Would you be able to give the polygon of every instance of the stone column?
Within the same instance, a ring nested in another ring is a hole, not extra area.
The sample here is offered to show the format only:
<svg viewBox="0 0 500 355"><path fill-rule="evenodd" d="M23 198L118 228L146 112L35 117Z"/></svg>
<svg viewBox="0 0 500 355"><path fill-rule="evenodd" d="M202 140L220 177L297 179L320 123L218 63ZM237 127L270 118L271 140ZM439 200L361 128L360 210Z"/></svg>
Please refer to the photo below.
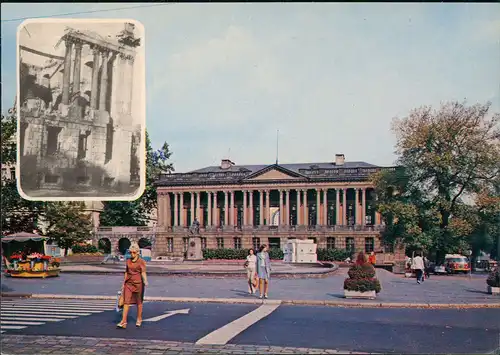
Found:
<svg viewBox="0 0 500 355"><path fill-rule="evenodd" d="M247 224L247 195L248 191L247 190L243 190L243 226L246 226Z"/></svg>
<svg viewBox="0 0 500 355"><path fill-rule="evenodd" d="M207 226L212 226L212 209L211 200L212 192L208 191L206 191L207 195Z"/></svg>
<svg viewBox="0 0 500 355"><path fill-rule="evenodd" d="M253 192L251 189L249 192L249 197L250 201L249 208L250 212L249 214L250 218L249 225L254 226L254 214L253 197Z"/></svg>
<svg viewBox="0 0 500 355"><path fill-rule="evenodd" d="M357 187L355 190L355 201L354 205L355 221L355 225L359 225L360 224L359 208L359 190Z"/></svg>
<svg viewBox="0 0 500 355"><path fill-rule="evenodd" d="M226 191L224 191L224 212L225 210L224 219L224 226L227 226L228 224L228 219L229 221L228 214L229 210L228 201L228 192Z"/></svg>
<svg viewBox="0 0 500 355"><path fill-rule="evenodd" d="M340 218L340 189L336 188L338 189L335 189L336 201L335 214L336 216L335 225L342 225L342 221Z"/></svg>
<svg viewBox="0 0 500 355"><path fill-rule="evenodd" d="M180 226L185 227L184 212L184 193L180 193L180 204L179 208L180 218Z"/></svg>
<svg viewBox="0 0 500 355"><path fill-rule="evenodd" d="M171 225L172 227L171 214L171 206L170 193L167 192L165 196L165 201L166 225L170 227Z"/></svg>
<svg viewBox="0 0 500 355"><path fill-rule="evenodd" d="M157 222L158 226L162 226L165 224L164 197L164 193L157 192Z"/></svg>
<svg viewBox="0 0 500 355"><path fill-rule="evenodd" d="M284 223L284 219L285 215L283 199L283 190L278 190L279 194L279 217L280 215L279 221L279 225L283 225Z"/></svg>
<svg viewBox="0 0 500 355"><path fill-rule="evenodd" d="M266 213L267 225L269 225L271 224L270 211L270 190L267 190L265 191L266 195Z"/></svg>
<svg viewBox="0 0 500 355"><path fill-rule="evenodd" d="M195 215L195 194L194 192L190 192L190 215L189 222L188 226L191 226L193 224Z"/></svg>
<svg viewBox="0 0 500 355"><path fill-rule="evenodd" d="M347 217L348 206L347 205L347 189L344 188L343 191L343 200L342 217L342 225L347 225L346 221Z"/></svg>
<svg viewBox="0 0 500 355"><path fill-rule="evenodd" d="M361 208L361 224L364 225L366 224L366 192L367 192L366 188L363 188L361 191L362 195Z"/></svg>
<svg viewBox="0 0 500 355"><path fill-rule="evenodd" d="M178 193L174 193L174 226L178 226L179 224L179 197Z"/></svg>
<svg viewBox="0 0 500 355"><path fill-rule="evenodd" d="M100 53L98 48L97 47L93 47L93 60L92 77L91 98L90 107L95 110L99 109L98 108L98 99L97 95L99 86L98 78L99 72L99 55Z"/></svg>
<svg viewBox="0 0 500 355"><path fill-rule="evenodd" d="M212 225L217 226L219 226L219 221L221 221L217 219L218 215L218 204L217 195L217 191L216 191L214 192L213 193L213 216Z"/></svg>
<svg viewBox="0 0 500 355"><path fill-rule="evenodd" d="M317 196L316 203L316 216L317 222L316 220L316 225L320 225L321 211L321 206L320 208L321 200L321 191L320 189L316 189L316 198Z"/></svg>
<svg viewBox="0 0 500 355"><path fill-rule="evenodd" d="M69 92L71 76L71 67L72 47L73 43L70 39L66 38L65 41L66 48L65 55L64 63L63 80L62 99L61 103L65 105L69 105Z"/></svg>
<svg viewBox="0 0 500 355"><path fill-rule="evenodd" d="M125 107L126 113L130 115L132 111L133 86L134 63L134 57L130 56L126 56L126 67L127 72L126 77L127 81L126 82L127 87L126 85Z"/></svg>
<svg viewBox="0 0 500 355"><path fill-rule="evenodd" d="M304 190L303 191L303 224L304 226L308 226L309 224L309 219L307 207L308 202L307 197L307 189L306 189Z"/></svg>
<svg viewBox="0 0 500 355"><path fill-rule="evenodd" d="M80 91L80 85L81 67L81 63L82 43L80 42L76 42L75 45L75 56L74 63L73 84L73 94L75 94Z"/></svg>
<svg viewBox="0 0 500 355"><path fill-rule="evenodd" d="M101 74L100 91L99 110L102 111L106 111L107 86L108 80L108 62L109 54L106 50L102 54L102 56L103 62L101 68Z"/></svg>
<svg viewBox="0 0 500 355"><path fill-rule="evenodd" d="M328 198L327 193L328 195L328 190L327 188L323 190L323 225L328 226Z"/></svg>
<svg viewBox="0 0 500 355"><path fill-rule="evenodd" d="M285 225L290 225L290 208L291 204L290 203L290 190L287 189L285 192L286 194L286 208Z"/></svg>
<svg viewBox="0 0 500 355"><path fill-rule="evenodd" d="M300 198L301 192L298 188L296 191L297 192L296 201L296 207L297 225L301 225L301 212L300 208L301 204L300 203Z"/></svg>
<svg viewBox="0 0 500 355"><path fill-rule="evenodd" d="M230 191L230 215L229 226L234 226L235 224L234 222L235 218L234 203L235 191Z"/></svg>
<svg viewBox="0 0 500 355"><path fill-rule="evenodd" d="M196 211L197 211L196 216L197 220L201 223L202 214L201 199L201 191L196 193L197 198L197 202Z"/></svg>
<svg viewBox="0 0 500 355"><path fill-rule="evenodd" d="M263 190L259 190L259 196L260 200L259 207L259 224L260 226L264 225L264 207L265 209L264 202L264 192Z"/></svg>

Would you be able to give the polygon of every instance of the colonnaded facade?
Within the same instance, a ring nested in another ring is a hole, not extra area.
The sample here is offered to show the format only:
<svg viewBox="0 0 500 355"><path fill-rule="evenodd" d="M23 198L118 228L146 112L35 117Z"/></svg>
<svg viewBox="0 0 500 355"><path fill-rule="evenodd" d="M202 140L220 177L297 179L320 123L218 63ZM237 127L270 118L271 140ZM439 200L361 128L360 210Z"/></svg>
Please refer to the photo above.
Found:
<svg viewBox="0 0 500 355"><path fill-rule="evenodd" d="M182 256L187 249L189 228L194 223L199 223L203 247L208 249L223 248L256 248L262 244L267 244L272 248L282 248L288 238L313 238L320 248L334 248L377 253L377 263L389 263L404 258L404 250L382 243L381 232L384 227L380 214L374 209L375 195L369 176L383 169L396 169L379 167L363 162L346 162L343 154L337 154L334 161L324 163L254 165L236 165L228 159L222 160L220 166L213 166L190 172L163 175L157 182L158 202L158 222L155 230L154 255Z"/></svg>

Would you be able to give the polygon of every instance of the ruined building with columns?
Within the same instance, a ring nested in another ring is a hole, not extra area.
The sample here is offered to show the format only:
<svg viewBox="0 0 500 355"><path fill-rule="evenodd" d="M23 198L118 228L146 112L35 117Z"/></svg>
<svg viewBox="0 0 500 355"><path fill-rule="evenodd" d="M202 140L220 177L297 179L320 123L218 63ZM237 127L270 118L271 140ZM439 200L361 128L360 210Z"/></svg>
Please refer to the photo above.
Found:
<svg viewBox="0 0 500 355"><path fill-rule="evenodd" d="M404 249L398 246L384 244L380 236L384 226L380 215L374 207L376 197L370 179L370 175L384 169L396 169L379 167L363 162L347 162L342 154L338 154L333 161L325 163L255 165L236 165L228 159L222 160L220 166L212 166L186 173L166 174L157 181L158 203L156 228L141 227L132 232L125 229L101 228L100 237L115 235L115 238L154 238L153 256L182 256L187 248L190 227L195 221L199 222L203 248L256 248L262 244L267 244L272 248L282 248L288 238L313 238L320 248L348 249L354 251L376 252L378 263L389 263L404 259Z"/></svg>
<svg viewBox="0 0 500 355"><path fill-rule="evenodd" d="M19 144L21 188L29 197L77 196L94 197L132 194L138 189L140 172L141 133L143 128L132 115L134 61L138 39L134 35L134 24L126 23L122 32L112 38L103 36L91 31L68 29L59 42L65 46L64 56L56 56L20 44L20 140ZM45 64L30 64L24 57L35 56L46 58Z"/></svg>

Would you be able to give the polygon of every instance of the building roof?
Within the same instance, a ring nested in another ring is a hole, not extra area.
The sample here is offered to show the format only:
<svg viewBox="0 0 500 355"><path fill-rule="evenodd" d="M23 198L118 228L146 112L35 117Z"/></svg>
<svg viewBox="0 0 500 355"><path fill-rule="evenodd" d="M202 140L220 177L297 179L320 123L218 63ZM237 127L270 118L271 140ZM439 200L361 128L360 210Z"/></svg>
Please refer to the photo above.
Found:
<svg viewBox="0 0 500 355"><path fill-rule="evenodd" d="M322 163L305 163L283 164L259 165L236 165L228 160L224 160L220 166L211 166L185 173L163 174L156 183L157 186L194 186L198 185L235 184L244 184L306 182L346 182L365 181L369 180L371 174L375 173L383 169L395 169L392 167L382 167L364 162L344 162L340 165L332 162Z"/></svg>

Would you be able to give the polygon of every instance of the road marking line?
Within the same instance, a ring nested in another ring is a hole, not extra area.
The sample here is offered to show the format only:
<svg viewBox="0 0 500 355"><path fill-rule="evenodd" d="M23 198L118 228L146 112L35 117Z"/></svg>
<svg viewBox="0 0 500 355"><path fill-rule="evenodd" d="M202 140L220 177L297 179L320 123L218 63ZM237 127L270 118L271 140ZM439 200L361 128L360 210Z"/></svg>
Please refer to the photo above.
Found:
<svg viewBox="0 0 500 355"><path fill-rule="evenodd" d="M60 300L44 300L26 299L23 299L19 300L6 300L2 302L5 303L25 303L48 304L57 304L80 305L111 305L115 303L115 301L94 301L90 300L86 301L82 301Z"/></svg>
<svg viewBox="0 0 500 355"><path fill-rule="evenodd" d="M13 330L23 329L27 327L25 326L20 326L6 325L2 325L1 324L0 329Z"/></svg>
<svg viewBox="0 0 500 355"><path fill-rule="evenodd" d="M114 304L98 306L98 305L92 306L94 305L76 305L54 304L46 304L30 303L32 304L24 303L16 303L10 304L6 303L2 303L2 307L5 306L9 306L13 307L18 306L42 307L68 308L70 309L81 308L103 309L107 309L114 306Z"/></svg>
<svg viewBox="0 0 500 355"><path fill-rule="evenodd" d="M55 311L61 311L65 310L70 311L80 311L90 313L99 313L101 312L113 310L113 308L99 309L79 308L75 308L71 309L63 307L46 307L24 306L15 306L13 307L1 307L0 310L30 310L34 311L38 310Z"/></svg>
<svg viewBox="0 0 500 355"><path fill-rule="evenodd" d="M22 325L42 325L45 323L41 322L28 322L10 321L6 321L0 320L0 324L5 324Z"/></svg>
<svg viewBox="0 0 500 355"><path fill-rule="evenodd" d="M1 316L0 320L10 321L17 320L27 321L31 321L58 322L62 321L65 319L46 318L21 318L14 316Z"/></svg>
<svg viewBox="0 0 500 355"><path fill-rule="evenodd" d="M91 313L78 313L70 311L51 311L49 315L53 317L70 318L76 318L72 316L87 316L93 314ZM46 315L47 313L48 312L38 311L32 311L23 310L19 311L1 311L0 314L4 314L6 315L10 314L19 315ZM57 315L52 315L54 314L59 314Z"/></svg>
<svg viewBox="0 0 500 355"><path fill-rule="evenodd" d="M263 304L263 305L240 318L216 330L197 341L196 344L225 345L233 338L251 326L267 316L277 309L281 304Z"/></svg>

